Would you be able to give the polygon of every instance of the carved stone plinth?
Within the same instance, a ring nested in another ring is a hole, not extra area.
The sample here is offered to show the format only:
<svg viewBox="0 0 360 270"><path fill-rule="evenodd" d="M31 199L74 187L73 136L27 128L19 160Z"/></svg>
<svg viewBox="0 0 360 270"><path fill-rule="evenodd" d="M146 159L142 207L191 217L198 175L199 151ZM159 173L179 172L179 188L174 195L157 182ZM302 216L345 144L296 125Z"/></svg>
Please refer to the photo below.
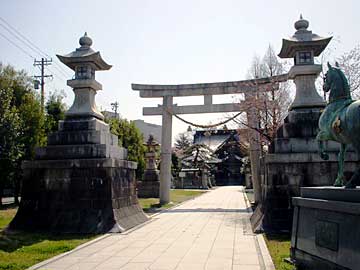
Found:
<svg viewBox="0 0 360 270"><path fill-rule="evenodd" d="M137 183L137 187L138 197L143 198L158 198L159 196L160 181L159 180L159 172L156 170L145 170L143 181L138 181Z"/></svg>
<svg viewBox="0 0 360 270"><path fill-rule="evenodd" d="M36 149L36 160L23 162L24 177L21 203L18 212L10 225L10 229L29 231L47 231L73 233L89 233L122 232L147 220L147 216L143 212L137 200L135 182L135 171L138 164L127 160L127 151L117 145L117 137L109 132L109 125L95 118L78 120L67 120L59 123L59 131L49 136L49 146Z"/></svg>
<svg viewBox="0 0 360 270"><path fill-rule="evenodd" d="M156 168L156 159L155 146L159 145L154 141L152 136L150 136L148 141L146 145L147 145L149 152L145 154L146 164L146 168L143 176L143 180L137 182L137 191L140 198L159 198L160 181L159 176L159 172Z"/></svg>
<svg viewBox="0 0 360 270"><path fill-rule="evenodd" d="M294 218L292 230L291 249L291 257L295 262L297 269L316 270L322 269L331 270L341 270L358 269L360 264L360 251L359 247L360 239L359 229L360 225L360 189L349 189L329 187L319 187L317 188L301 188L301 197L293 198L294 212Z"/></svg>

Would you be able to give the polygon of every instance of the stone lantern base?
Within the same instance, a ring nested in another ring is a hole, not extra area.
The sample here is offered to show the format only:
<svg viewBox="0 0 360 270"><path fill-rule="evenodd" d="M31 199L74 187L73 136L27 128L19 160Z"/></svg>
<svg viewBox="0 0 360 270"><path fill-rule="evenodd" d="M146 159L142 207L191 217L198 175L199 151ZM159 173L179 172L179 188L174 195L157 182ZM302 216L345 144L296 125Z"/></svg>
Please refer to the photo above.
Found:
<svg viewBox="0 0 360 270"><path fill-rule="evenodd" d="M50 135L48 139L48 146L36 150L36 160L23 162L24 175L21 204L17 213L10 225L10 229L29 231L46 231L70 233L91 233L122 232L143 222L148 219L138 203L135 186L135 170L137 166L136 162L127 161L127 150L117 146L117 137L109 133L109 126L102 121L94 118L78 120L68 120L60 123L60 130Z"/></svg>
<svg viewBox="0 0 360 270"><path fill-rule="evenodd" d="M143 198L158 198L159 196L160 183L159 178L159 171L157 170L145 170L143 178L145 180L141 181L137 181L137 189L138 197Z"/></svg>
<svg viewBox="0 0 360 270"><path fill-rule="evenodd" d="M318 152L318 143L315 138L318 132L318 120L322 110L315 108L310 109L301 109L290 111L288 117L284 120L284 124L277 130L277 135L269 149L269 153L265 156L264 165L264 176L262 180L262 202L258 206L252 218L252 223L254 231L259 231L264 230L270 232L291 232L293 213L293 207L291 198L300 196L300 188L310 186L328 186L333 185L337 175L338 167L338 162L337 157L340 145L338 143L330 141L323 144L329 156L329 161L322 160ZM359 166L359 157L350 146L347 152L345 162L344 170L346 178L349 179Z"/></svg>

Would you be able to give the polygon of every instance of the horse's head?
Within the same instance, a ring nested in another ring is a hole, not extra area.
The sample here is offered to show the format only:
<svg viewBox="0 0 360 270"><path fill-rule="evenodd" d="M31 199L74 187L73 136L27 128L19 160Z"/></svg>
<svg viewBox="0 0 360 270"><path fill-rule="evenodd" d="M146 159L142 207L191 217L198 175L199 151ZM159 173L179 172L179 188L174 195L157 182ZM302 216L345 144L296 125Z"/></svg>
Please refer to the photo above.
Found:
<svg viewBox="0 0 360 270"><path fill-rule="evenodd" d="M323 90L327 93L330 89L333 95L333 96L346 97L350 97L350 91L348 82L343 72L338 68L338 63L336 67L332 67L328 61L327 66L328 64L328 70L324 78Z"/></svg>
<svg viewBox="0 0 360 270"><path fill-rule="evenodd" d="M323 79L324 80L323 83L323 91L328 92L330 90L332 81L333 81L333 75L334 77L332 67L328 61L327 66L328 66L328 70L325 75Z"/></svg>

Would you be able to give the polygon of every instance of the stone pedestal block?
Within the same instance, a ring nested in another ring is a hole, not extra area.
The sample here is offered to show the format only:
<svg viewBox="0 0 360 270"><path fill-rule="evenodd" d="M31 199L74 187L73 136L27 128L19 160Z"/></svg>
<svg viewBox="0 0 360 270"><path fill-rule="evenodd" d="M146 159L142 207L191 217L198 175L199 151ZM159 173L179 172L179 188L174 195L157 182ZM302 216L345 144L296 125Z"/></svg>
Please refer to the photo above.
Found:
<svg viewBox="0 0 360 270"><path fill-rule="evenodd" d="M21 204L17 213L10 225L10 229L29 231L46 231L66 233L92 233L121 232L140 224L148 219L142 210L137 201L135 171L138 164L127 160L127 151L117 145L117 136L110 134L108 125L100 120L93 118L78 120L68 120L60 123L58 132L49 136L49 145L36 149L36 160L23 162L23 169L24 173Z"/></svg>
<svg viewBox="0 0 360 270"><path fill-rule="evenodd" d="M314 109L301 109L290 111L282 126L278 129L276 138L270 147L269 152L265 157L265 168L264 177L262 183L262 191L263 201L259 206L252 219L253 230L262 230L278 232L290 232L292 223L293 209L291 198L295 196L300 196L300 188L308 186L328 186L333 184L337 176L338 166L337 156L340 146L337 142L328 142L324 143L326 149L330 158L326 161L321 159L318 150L317 142L315 138L318 131L318 119L321 113L320 109L312 108ZM345 175L348 180L359 166L359 157L351 147L347 153L345 159Z"/></svg>
<svg viewBox="0 0 360 270"><path fill-rule="evenodd" d="M320 116L326 105L325 101L319 94L315 86L315 82L322 69L321 65L315 64L314 58L320 55L330 41L331 37L324 38L317 35L308 30L309 22L301 17L294 24L296 31L292 37L283 40L281 51L279 55L282 58L294 58L294 64L289 71L288 78L294 81L296 88L295 98L289 109L289 113L281 127L277 130L275 139L269 148L269 154L265 156L264 175L262 185L262 202L257 208L252 219L253 230L282 231L289 232L291 228L293 207L291 201L292 196L299 196L301 187L306 186L332 185L335 180L337 172L337 160L336 156L339 148L337 144L331 142L326 144L326 151L331 152L329 161L320 160L316 138L318 131L318 123ZM357 158L352 155L346 166L347 173L353 173L356 167Z"/></svg>
<svg viewBox="0 0 360 270"><path fill-rule="evenodd" d="M320 187L316 188L301 188L301 197L293 198L294 212L291 245L291 257L295 262L299 270L303 269L310 270L350 270L359 269L360 261L360 236L359 232L360 222L360 189L349 189L329 187Z"/></svg>
<svg viewBox="0 0 360 270"><path fill-rule="evenodd" d="M138 181L137 183L137 187L138 197L143 198L159 198L160 181L159 180L159 171L157 170L145 170L143 178L143 181Z"/></svg>
<svg viewBox="0 0 360 270"><path fill-rule="evenodd" d="M121 232L148 220L138 203L135 187L135 173L136 163L117 159L95 159L28 161L23 164L24 173L22 199L20 207L17 214L10 225L11 229L30 231L46 231L70 233L90 233Z"/></svg>

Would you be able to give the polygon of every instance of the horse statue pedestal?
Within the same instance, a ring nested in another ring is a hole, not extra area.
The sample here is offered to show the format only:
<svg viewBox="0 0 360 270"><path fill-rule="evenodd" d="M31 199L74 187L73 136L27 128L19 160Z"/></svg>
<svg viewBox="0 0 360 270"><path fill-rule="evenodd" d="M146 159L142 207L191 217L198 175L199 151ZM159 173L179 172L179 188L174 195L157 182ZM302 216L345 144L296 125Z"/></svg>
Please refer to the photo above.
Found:
<svg viewBox="0 0 360 270"><path fill-rule="evenodd" d="M315 270L324 269L330 270L334 269L359 269L360 261L360 235L358 229L360 225L360 188L348 189L341 187L307 187L301 189L301 197L294 197L292 200L294 207L294 213L291 244L291 258L299 269Z"/></svg>

